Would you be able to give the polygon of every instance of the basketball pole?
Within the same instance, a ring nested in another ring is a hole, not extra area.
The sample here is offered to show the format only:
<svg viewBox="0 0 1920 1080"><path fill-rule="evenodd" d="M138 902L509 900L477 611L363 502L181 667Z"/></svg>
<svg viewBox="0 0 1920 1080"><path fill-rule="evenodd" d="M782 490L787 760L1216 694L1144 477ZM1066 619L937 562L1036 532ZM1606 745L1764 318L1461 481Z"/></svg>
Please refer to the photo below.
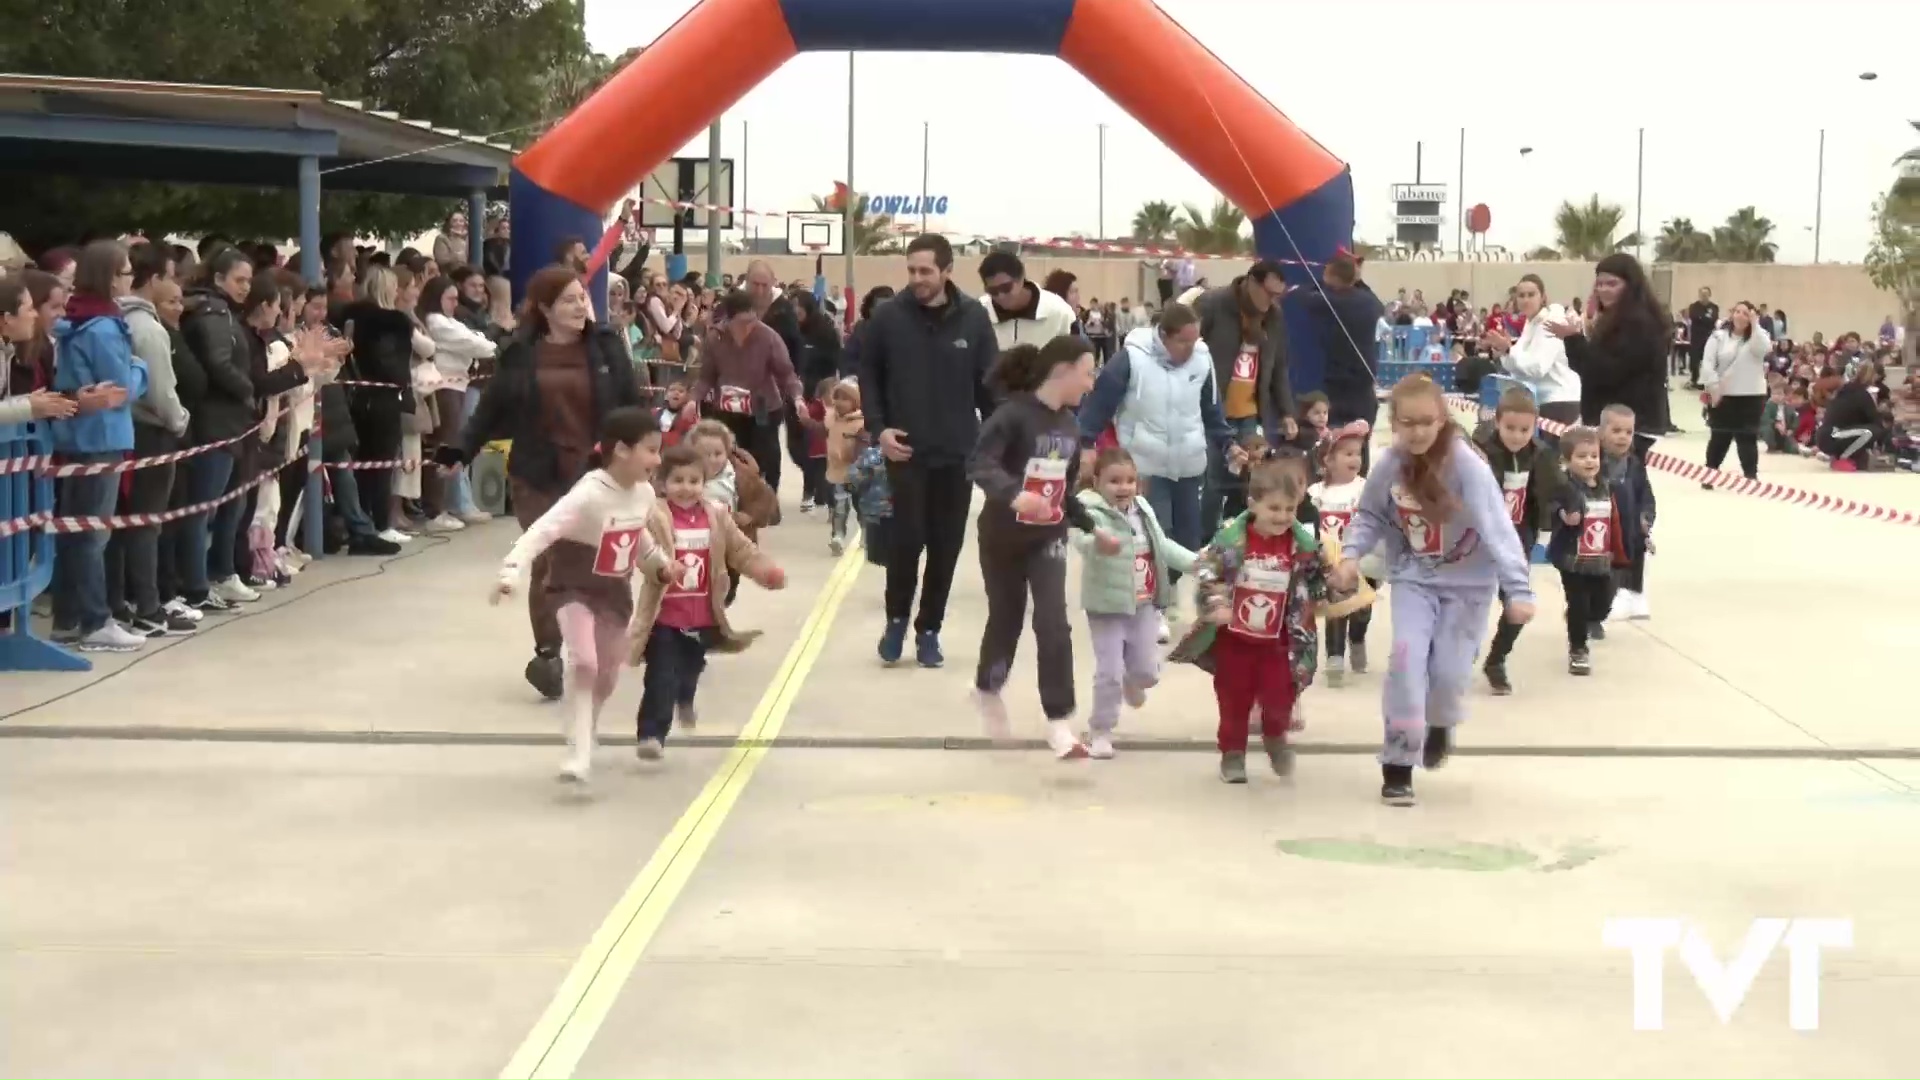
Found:
<svg viewBox="0 0 1920 1080"><path fill-rule="evenodd" d="M707 288L716 290L721 282L722 267L721 214L711 208L707 212ZM708 199L712 202L718 202L721 194L717 186L721 175L722 135L722 118L716 118L709 127L708 175Z"/></svg>
<svg viewBox="0 0 1920 1080"><path fill-rule="evenodd" d="M859 198L855 185L854 169L855 147L855 114L856 92L855 53L850 50L848 65L848 113L846 195L843 207L843 243L845 287L849 296L854 293L855 251L854 224L856 204Z"/></svg>

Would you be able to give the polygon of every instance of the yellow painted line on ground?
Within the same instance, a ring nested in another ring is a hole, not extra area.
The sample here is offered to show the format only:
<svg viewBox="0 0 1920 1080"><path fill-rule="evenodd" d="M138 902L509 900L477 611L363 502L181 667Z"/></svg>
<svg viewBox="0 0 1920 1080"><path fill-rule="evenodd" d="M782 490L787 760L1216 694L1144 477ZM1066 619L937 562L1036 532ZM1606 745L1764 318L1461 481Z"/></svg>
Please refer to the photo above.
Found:
<svg viewBox="0 0 1920 1080"><path fill-rule="evenodd" d="M794 643L727 757L663 840L599 928L562 983L551 1003L499 1076L504 1080L571 1077L624 985L763 758L769 752L764 742L778 735L793 702L823 647L839 608L854 583L864 559L862 537L847 550L834 569Z"/></svg>

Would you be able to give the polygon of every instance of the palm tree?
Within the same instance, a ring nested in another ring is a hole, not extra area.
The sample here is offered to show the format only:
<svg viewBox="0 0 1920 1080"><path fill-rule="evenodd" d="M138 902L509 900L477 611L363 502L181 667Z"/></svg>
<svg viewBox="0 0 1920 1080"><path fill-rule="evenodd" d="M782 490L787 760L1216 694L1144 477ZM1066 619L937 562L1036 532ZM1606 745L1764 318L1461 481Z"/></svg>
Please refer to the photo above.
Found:
<svg viewBox="0 0 1920 1080"><path fill-rule="evenodd" d="M1616 204L1602 203L1596 193L1583 206L1564 201L1556 212L1557 246L1561 254L1570 259L1595 261L1607 255L1639 244L1640 238L1636 232L1617 239L1614 234L1624 221L1624 210Z"/></svg>
<svg viewBox="0 0 1920 1080"><path fill-rule="evenodd" d="M885 214L870 214L870 201L866 195L855 192L847 196L852 200L853 210L845 242L852 254L861 255L887 253L897 249L899 237L894 231L892 216ZM833 200L817 195L811 197L818 212L839 214L844 208L832 204Z"/></svg>
<svg viewBox="0 0 1920 1080"><path fill-rule="evenodd" d="M1714 255L1720 262L1773 263L1779 246L1768 239L1776 226L1768 219L1760 216L1752 205L1740 209L1728 217L1725 224L1714 229L1712 242Z"/></svg>
<svg viewBox="0 0 1920 1080"><path fill-rule="evenodd" d="M1131 237L1147 242L1158 242L1166 240L1174 235L1178 221L1178 213L1172 204L1164 201L1154 200L1143 204L1134 216L1131 227Z"/></svg>
<svg viewBox="0 0 1920 1080"><path fill-rule="evenodd" d="M1697 229L1688 218L1677 218L1664 225L1655 245L1655 261L1660 262L1704 262L1712 260L1715 254L1713 237Z"/></svg>
<svg viewBox="0 0 1920 1080"><path fill-rule="evenodd" d="M1523 257L1524 261L1557 261L1562 258L1560 249L1549 246L1538 246L1526 252Z"/></svg>
<svg viewBox="0 0 1920 1080"><path fill-rule="evenodd" d="M1175 231L1181 245L1191 251L1201 254L1234 255L1251 251L1252 239L1242 234L1246 219L1244 213L1225 198L1217 198L1210 213L1204 213L1194 203L1184 205L1184 219L1177 223Z"/></svg>

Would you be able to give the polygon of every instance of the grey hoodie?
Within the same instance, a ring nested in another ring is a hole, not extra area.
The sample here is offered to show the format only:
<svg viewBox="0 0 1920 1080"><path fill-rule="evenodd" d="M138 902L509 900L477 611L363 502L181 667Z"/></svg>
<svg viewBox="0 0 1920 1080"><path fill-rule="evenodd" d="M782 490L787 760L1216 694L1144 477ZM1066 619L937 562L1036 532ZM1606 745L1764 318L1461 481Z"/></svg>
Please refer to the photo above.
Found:
<svg viewBox="0 0 1920 1080"><path fill-rule="evenodd" d="M190 416L180 399L172 359L172 340L151 302L137 294L119 297L118 302L131 334L134 355L144 362L148 370L148 391L131 405L131 413L135 423L165 428L178 437L187 434Z"/></svg>

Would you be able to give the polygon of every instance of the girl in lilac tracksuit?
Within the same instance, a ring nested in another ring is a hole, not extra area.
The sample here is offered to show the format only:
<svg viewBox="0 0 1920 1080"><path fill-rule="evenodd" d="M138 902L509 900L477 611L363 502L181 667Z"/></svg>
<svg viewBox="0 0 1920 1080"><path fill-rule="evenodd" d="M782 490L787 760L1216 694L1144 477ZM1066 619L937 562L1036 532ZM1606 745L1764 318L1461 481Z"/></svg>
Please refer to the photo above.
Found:
<svg viewBox="0 0 1920 1080"><path fill-rule="evenodd" d="M1520 624L1531 618L1534 598L1529 581L1529 563L1512 526L1499 483L1449 417L1440 388L1417 374L1399 382L1390 396L1389 407L1395 445L1375 462L1342 543L1348 551L1365 552L1385 543L1394 641L1383 698L1382 799L1393 806L1413 806L1412 769L1417 762L1430 770L1442 766L1451 748L1451 729L1464 718L1464 698L1496 588L1507 593L1506 619ZM1347 560L1332 572L1335 588L1353 588L1358 560Z"/></svg>

